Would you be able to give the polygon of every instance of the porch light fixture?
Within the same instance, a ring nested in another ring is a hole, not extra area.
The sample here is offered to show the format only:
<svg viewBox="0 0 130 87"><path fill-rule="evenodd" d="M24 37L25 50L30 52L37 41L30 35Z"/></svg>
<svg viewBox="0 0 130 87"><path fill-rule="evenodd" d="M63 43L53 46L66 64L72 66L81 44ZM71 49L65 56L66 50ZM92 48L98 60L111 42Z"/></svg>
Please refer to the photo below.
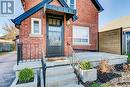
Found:
<svg viewBox="0 0 130 87"><path fill-rule="evenodd" d="M67 26L70 26L70 21L68 19L67 24Z"/></svg>

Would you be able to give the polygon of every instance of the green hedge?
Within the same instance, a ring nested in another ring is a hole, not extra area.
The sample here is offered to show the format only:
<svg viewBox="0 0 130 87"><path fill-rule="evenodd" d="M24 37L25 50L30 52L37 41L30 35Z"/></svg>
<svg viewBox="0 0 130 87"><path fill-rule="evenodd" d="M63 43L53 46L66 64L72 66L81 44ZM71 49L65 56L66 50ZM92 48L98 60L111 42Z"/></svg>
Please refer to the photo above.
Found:
<svg viewBox="0 0 130 87"><path fill-rule="evenodd" d="M11 43L0 43L0 52L9 52L15 50L15 44Z"/></svg>

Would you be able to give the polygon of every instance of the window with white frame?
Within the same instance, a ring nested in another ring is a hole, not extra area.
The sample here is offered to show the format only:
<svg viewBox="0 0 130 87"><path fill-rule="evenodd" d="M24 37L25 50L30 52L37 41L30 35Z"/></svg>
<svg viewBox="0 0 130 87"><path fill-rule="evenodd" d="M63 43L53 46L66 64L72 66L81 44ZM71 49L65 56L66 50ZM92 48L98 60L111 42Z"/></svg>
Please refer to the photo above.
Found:
<svg viewBox="0 0 130 87"><path fill-rule="evenodd" d="M32 18L31 21L31 34L41 34L41 19L36 18Z"/></svg>
<svg viewBox="0 0 130 87"><path fill-rule="evenodd" d="M73 9L76 9L76 0L65 0L69 7Z"/></svg>
<svg viewBox="0 0 130 87"><path fill-rule="evenodd" d="M89 45L89 27L75 26L73 26L73 45Z"/></svg>

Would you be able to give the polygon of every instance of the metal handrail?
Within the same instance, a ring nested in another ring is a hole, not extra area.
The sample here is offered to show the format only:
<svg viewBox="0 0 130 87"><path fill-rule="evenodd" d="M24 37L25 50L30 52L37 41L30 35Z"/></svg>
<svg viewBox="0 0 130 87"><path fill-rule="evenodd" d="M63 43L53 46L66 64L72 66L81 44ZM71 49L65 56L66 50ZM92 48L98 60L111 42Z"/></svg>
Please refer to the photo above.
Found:
<svg viewBox="0 0 130 87"><path fill-rule="evenodd" d="M69 58L70 63L73 67L74 68L79 65L80 61L78 57L77 55L76 57L76 53L73 48L73 47L69 45L70 48L72 52L72 57Z"/></svg>
<svg viewBox="0 0 130 87"><path fill-rule="evenodd" d="M72 52L72 54L73 54L71 58L69 58L70 64L70 66L71 64L74 70L74 74L75 73L78 80L78 84L83 83L82 78L81 80L80 74L77 69L79 69L79 66L80 62L79 58L76 54L76 53L73 48L72 46L68 46L71 48Z"/></svg>

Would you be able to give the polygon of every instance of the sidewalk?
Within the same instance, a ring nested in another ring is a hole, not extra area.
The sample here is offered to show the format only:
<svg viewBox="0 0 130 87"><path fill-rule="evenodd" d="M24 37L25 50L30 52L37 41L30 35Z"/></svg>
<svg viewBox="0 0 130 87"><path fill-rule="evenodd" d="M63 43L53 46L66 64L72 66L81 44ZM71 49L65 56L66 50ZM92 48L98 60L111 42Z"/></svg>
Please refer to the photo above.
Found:
<svg viewBox="0 0 130 87"><path fill-rule="evenodd" d="M13 81L15 77L15 72L13 70L13 66L15 65L16 61L16 54L17 56L16 52L11 52L5 55L0 56L0 87L10 87L10 86Z"/></svg>

